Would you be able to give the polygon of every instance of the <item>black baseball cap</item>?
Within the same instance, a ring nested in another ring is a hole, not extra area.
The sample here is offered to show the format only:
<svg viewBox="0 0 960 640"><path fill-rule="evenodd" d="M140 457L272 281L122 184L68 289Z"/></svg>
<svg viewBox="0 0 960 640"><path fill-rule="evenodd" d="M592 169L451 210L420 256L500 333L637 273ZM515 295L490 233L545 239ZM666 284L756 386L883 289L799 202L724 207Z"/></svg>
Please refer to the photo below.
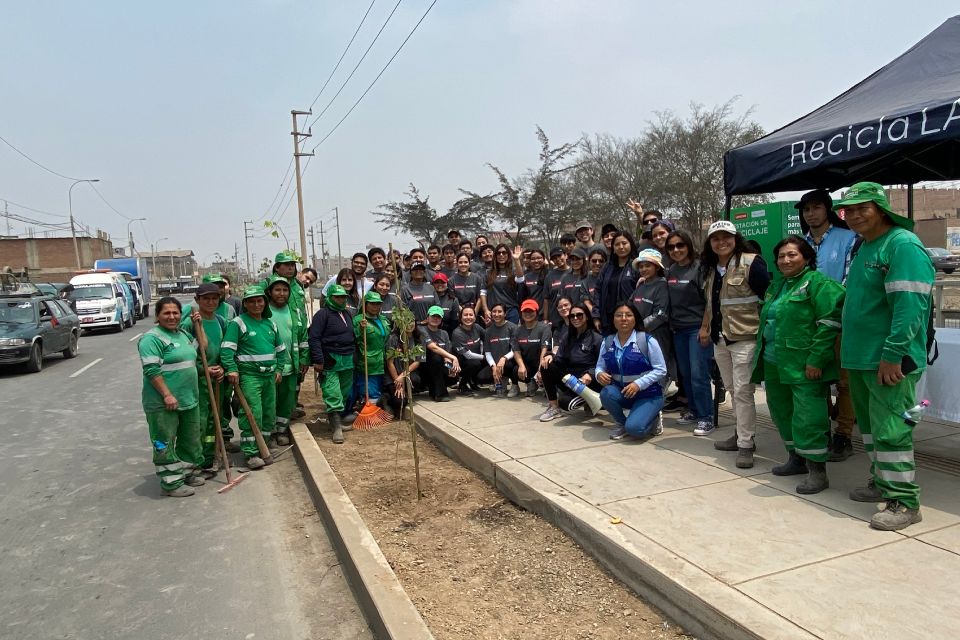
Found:
<svg viewBox="0 0 960 640"><path fill-rule="evenodd" d="M205 295L215 294L219 296L220 294L220 287L215 283L208 282L200 284L195 293L195 297L199 298Z"/></svg>
<svg viewBox="0 0 960 640"><path fill-rule="evenodd" d="M818 202L825 205L825 206L829 212L833 209L833 201L828 191L824 189L819 189L805 193L795 205L796 210L802 211L805 204L812 202Z"/></svg>

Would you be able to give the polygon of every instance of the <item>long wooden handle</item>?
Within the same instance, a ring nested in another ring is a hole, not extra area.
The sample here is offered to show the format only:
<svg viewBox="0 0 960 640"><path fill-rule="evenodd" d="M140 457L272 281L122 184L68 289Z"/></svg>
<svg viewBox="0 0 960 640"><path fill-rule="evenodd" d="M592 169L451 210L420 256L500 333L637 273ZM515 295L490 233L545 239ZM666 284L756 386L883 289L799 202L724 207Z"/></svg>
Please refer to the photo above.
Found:
<svg viewBox="0 0 960 640"><path fill-rule="evenodd" d="M261 457L267 465L272 463L272 457L248 403L241 390L239 383L233 383L234 390L246 414L255 438Z"/></svg>
<svg viewBox="0 0 960 640"><path fill-rule="evenodd" d="M194 332L198 342L207 390L210 400L211 413L213 413L215 429L215 450L223 465L225 470L227 482L231 483L231 474L229 460L225 448L225 444L220 423L220 408L218 400L220 396L218 381L216 393L208 368L209 364L202 344L208 341L201 322L193 318Z"/></svg>

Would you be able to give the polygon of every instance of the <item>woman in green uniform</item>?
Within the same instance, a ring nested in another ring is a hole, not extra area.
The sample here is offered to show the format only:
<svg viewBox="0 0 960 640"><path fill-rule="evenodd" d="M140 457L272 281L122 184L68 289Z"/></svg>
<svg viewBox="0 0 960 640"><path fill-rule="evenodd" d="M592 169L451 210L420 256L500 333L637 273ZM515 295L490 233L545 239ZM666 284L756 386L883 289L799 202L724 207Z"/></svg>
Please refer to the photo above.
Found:
<svg viewBox="0 0 960 640"><path fill-rule="evenodd" d="M164 496L185 497L194 494L193 486L204 485L204 479L193 473L202 463L198 401L197 351L195 341L179 329L181 317L181 303L173 297L164 297L156 302L154 313L158 325L145 333L137 344L143 371L142 405L146 416L153 450L153 460Z"/></svg>

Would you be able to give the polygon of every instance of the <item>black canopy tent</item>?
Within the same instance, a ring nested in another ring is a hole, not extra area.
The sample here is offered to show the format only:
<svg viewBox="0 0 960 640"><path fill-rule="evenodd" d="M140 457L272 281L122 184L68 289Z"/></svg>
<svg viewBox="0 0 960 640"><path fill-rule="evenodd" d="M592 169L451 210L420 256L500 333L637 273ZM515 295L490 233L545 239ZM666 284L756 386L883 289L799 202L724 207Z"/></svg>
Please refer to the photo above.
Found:
<svg viewBox="0 0 960 640"><path fill-rule="evenodd" d="M818 109L751 143L728 151L724 157L724 177L728 211L731 196L769 192L810 190L820 188L832 190L864 180L888 184L913 184L920 181L960 179L960 15L951 18L903 54L853 87Z"/></svg>

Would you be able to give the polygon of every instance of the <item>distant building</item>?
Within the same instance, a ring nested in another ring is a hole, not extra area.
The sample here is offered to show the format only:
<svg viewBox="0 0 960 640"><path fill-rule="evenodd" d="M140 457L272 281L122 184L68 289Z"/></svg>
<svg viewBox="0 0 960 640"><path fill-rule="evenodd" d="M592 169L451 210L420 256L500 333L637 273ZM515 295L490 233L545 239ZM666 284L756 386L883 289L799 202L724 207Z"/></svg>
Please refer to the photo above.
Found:
<svg viewBox="0 0 960 640"><path fill-rule="evenodd" d="M0 238L0 268L8 266L16 272L26 271L30 280L34 282L67 282L76 272L76 256L72 237L6 237ZM96 259L113 258L114 252L112 243L107 234L99 231L96 237L78 236L76 240L80 255L81 269L91 269Z"/></svg>
<svg viewBox="0 0 960 640"><path fill-rule="evenodd" d="M163 281L175 281L183 277L195 278L197 274L197 264L192 250L182 250L176 249L155 252L140 252L138 256L146 260L151 282L156 283Z"/></svg>

